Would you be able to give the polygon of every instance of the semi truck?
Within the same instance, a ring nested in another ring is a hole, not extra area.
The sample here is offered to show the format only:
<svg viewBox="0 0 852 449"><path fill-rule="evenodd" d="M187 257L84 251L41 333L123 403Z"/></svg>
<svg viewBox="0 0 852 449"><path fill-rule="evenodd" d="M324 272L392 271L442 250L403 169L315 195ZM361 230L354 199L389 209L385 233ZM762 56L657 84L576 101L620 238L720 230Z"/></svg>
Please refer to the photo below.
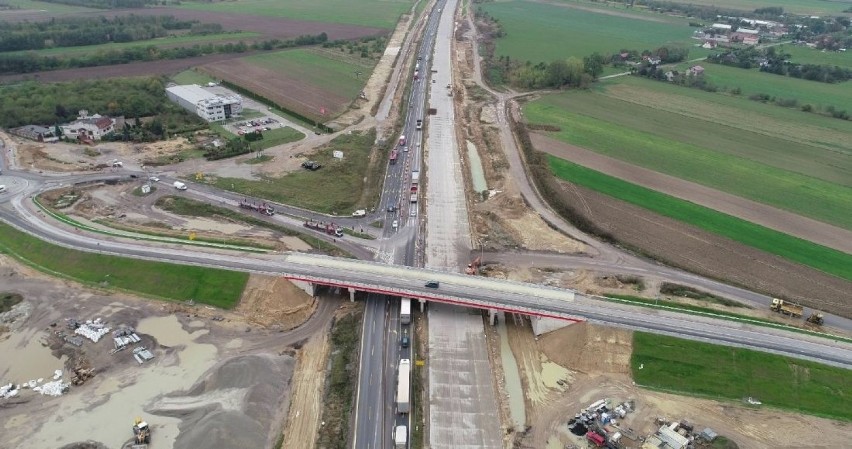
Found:
<svg viewBox="0 0 852 449"><path fill-rule="evenodd" d="M331 235L338 237L343 237L343 232L341 228L332 223L326 223L310 221L304 221L304 227L326 233L326 234Z"/></svg>
<svg viewBox="0 0 852 449"><path fill-rule="evenodd" d="M394 439L395 449L406 449L407 445L407 426L401 425L395 428L393 437Z"/></svg>
<svg viewBox="0 0 852 449"><path fill-rule="evenodd" d="M178 190L187 190L187 187L185 183L179 181L175 181L173 184L174 187Z"/></svg>
<svg viewBox="0 0 852 449"><path fill-rule="evenodd" d="M400 320L401 324L405 325L410 324L411 320L411 299L407 298L401 298Z"/></svg>
<svg viewBox="0 0 852 449"><path fill-rule="evenodd" d="M803 307L799 305L790 303L780 299L773 298L772 303L770 307L773 311L787 315L796 318L800 318L803 314Z"/></svg>
<svg viewBox="0 0 852 449"><path fill-rule="evenodd" d="M409 413L410 409L409 395L410 381L410 359L401 359L399 365L399 374L397 398L397 407L398 413L403 414Z"/></svg>
<svg viewBox="0 0 852 449"><path fill-rule="evenodd" d="M411 181L412 185L416 185L420 183L419 182L420 175L419 171L413 171L411 175Z"/></svg>

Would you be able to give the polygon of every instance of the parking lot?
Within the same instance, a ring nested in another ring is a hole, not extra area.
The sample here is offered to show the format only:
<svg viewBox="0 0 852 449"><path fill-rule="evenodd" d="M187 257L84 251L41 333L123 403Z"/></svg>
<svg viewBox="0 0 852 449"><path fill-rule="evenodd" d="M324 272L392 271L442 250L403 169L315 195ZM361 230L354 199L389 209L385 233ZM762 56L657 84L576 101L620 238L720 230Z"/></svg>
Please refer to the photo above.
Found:
<svg viewBox="0 0 852 449"><path fill-rule="evenodd" d="M249 119L225 125L225 127L228 131L241 136L248 133L268 131L286 126L274 118L266 116L257 118Z"/></svg>

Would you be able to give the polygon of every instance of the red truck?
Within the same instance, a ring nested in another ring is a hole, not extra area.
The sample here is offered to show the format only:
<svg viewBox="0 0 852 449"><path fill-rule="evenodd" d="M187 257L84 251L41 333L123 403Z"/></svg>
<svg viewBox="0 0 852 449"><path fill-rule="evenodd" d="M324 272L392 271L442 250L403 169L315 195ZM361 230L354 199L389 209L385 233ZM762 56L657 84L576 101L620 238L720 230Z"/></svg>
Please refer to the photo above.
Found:
<svg viewBox="0 0 852 449"><path fill-rule="evenodd" d="M251 210L257 212L270 216L274 215L274 208L268 204L264 203L257 204L244 199L240 202L239 207L245 209Z"/></svg>

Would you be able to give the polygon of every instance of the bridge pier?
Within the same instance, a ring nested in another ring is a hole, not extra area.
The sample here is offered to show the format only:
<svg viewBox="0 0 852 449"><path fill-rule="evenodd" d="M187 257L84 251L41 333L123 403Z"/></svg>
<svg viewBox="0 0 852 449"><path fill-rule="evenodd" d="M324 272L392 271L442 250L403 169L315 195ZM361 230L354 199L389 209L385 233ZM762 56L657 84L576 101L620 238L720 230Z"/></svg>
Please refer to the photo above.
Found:
<svg viewBox="0 0 852 449"><path fill-rule="evenodd" d="M358 291L354 288L350 287L348 287L348 289L350 296L350 300L351 302L355 302L355 293Z"/></svg>
<svg viewBox="0 0 852 449"><path fill-rule="evenodd" d="M419 299L420 308L420 312L424 314L425 310L426 301L422 299Z"/></svg>
<svg viewBox="0 0 852 449"><path fill-rule="evenodd" d="M303 290L312 297L316 297L316 292L317 284L309 282L297 280L291 280L290 282Z"/></svg>
<svg viewBox="0 0 852 449"><path fill-rule="evenodd" d="M497 324L499 317L499 312L495 310L491 309L488 310L489 316L489 321L490 325L494 326Z"/></svg>

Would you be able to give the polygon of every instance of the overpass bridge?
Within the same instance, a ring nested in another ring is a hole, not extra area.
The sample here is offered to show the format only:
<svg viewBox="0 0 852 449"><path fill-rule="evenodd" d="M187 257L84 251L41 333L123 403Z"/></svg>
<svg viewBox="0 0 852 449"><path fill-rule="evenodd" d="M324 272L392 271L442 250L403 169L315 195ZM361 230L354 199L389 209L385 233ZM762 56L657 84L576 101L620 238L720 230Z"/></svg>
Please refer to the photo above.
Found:
<svg viewBox="0 0 852 449"><path fill-rule="evenodd" d="M480 277L419 268L299 253L289 253L280 260L289 268L280 274L287 279L306 282L312 285L323 285L348 289L353 300L357 291L404 297L425 301L434 301L492 310L521 313L527 315L574 321L583 321L569 311L576 292L571 290L512 281ZM437 289L424 286L429 281L435 281L440 284Z"/></svg>

